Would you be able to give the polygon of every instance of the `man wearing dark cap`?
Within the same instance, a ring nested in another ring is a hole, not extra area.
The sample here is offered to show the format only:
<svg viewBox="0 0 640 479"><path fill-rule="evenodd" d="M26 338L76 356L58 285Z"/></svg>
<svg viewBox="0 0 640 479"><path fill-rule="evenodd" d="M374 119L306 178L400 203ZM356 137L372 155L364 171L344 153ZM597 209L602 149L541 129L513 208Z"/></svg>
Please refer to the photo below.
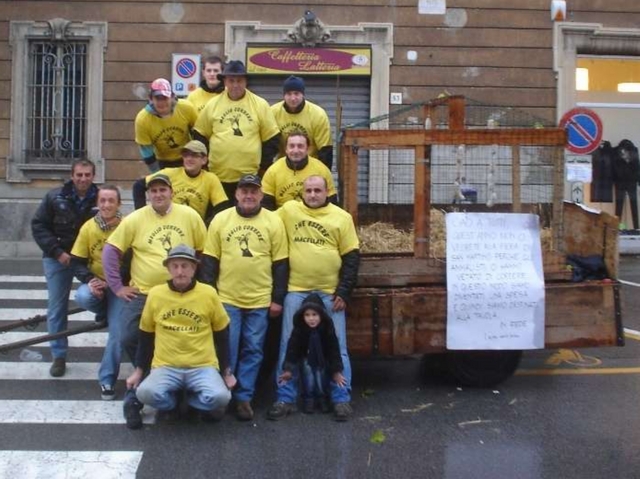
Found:
<svg viewBox="0 0 640 479"><path fill-rule="evenodd" d="M276 214L261 207L262 194L260 177L252 174L241 177L236 192L237 207L224 210L214 218L209 228L200 272L202 281L216 287L230 319L230 366L239 383L233 393L237 406L236 413L238 420L250 420L254 417L251 405L257 377L264 355L263 351L269 317L276 318L281 312L288 279L288 246L283 223Z"/></svg>
<svg viewBox="0 0 640 479"><path fill-rule="evenodd" d="M279 156L284 156L286 152L286 137L293 131L300 131L306 134L309 139L308 154L319 159L331 170L333 159L333 148L329 118L325 110L321 107L305 99L305 83L301 77L291 76L283 83L283 100L270 106L282 135L279 147Z"/></svg>
<svg viewBox="0 0 640 479"><path fill-rule="evenodd" d="M206 230L202 219L191 207L172 203L172 182L168 176L158 173L147 180L147 188L150 204L133 212L125 218L111 235L104 247L102 256L105 276L110 289L120 298L125 301L121 317L121 342L123 349L134 363L138 338L138 324L149 290L154 286L165 283L171 277L162 264L170 250L178 244L185 244L199 251L203 250ZM119 265L123 255L130 249L132 254L130 285L123 285L119 272Z"/></svg>
<svg viewBox="0 0 640 479"><path fill-rule="evenodd" d="M219 180L215 174L204 169L208 161L206 146L198 140L191 140L183 147L181 152L183 165L181 168L165 168L158 173L168 176L172 182L173 196L173 202L189 206L195 210L208 225L215 214L231 205ZM136 180L140 184L138 188L134 188L134 202L136 209L143 207L146 203L146 196L144 192L144 182L150 179L155 175L149 175L144 179ZM135 191L142 190L140 194Z"/></svg>
<svg viewBox="0 0 640 479"><path fill-rule="evenodd" d="M139 146L141 155L143 160L151 172L157 172L160 168L182 166L180 153L182 148L190 139L190 132L196 122L197 114L195 107L188 101L180 99L176 100L169 81L161 77L152 82L149 95L149 103L137 115L135 121L135 141Z"/></svg>
<svg viewBox="0 0 640 479"><path fill-rule="evenodd" d="M185 393L187 404L205 419L220 419L231 397L229 389L235 385L235 379L229 368L229 319L214 288L196 281L195 274L199 262L194 249L183 243L173 248L163 262L172 278L168 282L151 288L141 318L135 371L126 381L128 390L134 391L139 402L153 406L160 411L178 413L179 396ZM143 425L139 407L133 402L128 402L125 411L128 427L135 430ZM142 381L144 374L150 369L150 374Z"/></svg>
<svg viewBox="0 0 640 479"><path fill-rule="evenodd" d="M209 170L215 173L221 181L229 198L234 198L235 189L240 178L246 174L257 174L260 170L264 171L270 166L277 152L279 137L279 129L267 102L247 89L247 74L244 64L240 61L229 61L220 76L225 86L225 92L212 99L205 107L200 114L194 128L194 137L209 145Z"/></svg>

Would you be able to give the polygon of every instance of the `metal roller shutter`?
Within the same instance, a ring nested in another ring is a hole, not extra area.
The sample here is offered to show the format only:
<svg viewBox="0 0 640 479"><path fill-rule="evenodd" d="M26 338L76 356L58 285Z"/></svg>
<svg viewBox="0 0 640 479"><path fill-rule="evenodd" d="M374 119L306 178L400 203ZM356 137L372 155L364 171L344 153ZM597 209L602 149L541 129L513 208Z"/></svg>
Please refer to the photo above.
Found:
<svg viewBox="0 0 640 479"><path fill-rule="evenodd" d="M321 77L317 76L307 77L302 76L305 82L306 91L305 96L308 100L321 106L326 110L331 123L334 146L334 158L338 158L335 151L336 141L336 111L339 95L342 105L342 126L367 121L370 117L370 79L366 77L340 77L338 86L338 77ZM263 97L271 104L282 100L282 85L288 75L283 76L270 76L250 77L248 88L253 92ZM369 172L369 165L368 156L360 155L359 162L358 188L359 200L363 202L368 202ZM334 177L336 167L334 161Z"/></svg>

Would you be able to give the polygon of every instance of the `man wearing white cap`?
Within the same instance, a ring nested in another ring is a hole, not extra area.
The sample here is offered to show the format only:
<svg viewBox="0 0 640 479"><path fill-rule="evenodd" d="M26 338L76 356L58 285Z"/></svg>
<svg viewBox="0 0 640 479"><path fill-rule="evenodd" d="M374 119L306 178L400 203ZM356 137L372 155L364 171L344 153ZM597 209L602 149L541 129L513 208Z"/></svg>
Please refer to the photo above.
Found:
<svg viewBox="0 0 640 479"><path fill-rule="evenodd" d="M181 149L190 139L190 133L197 119L197 113L195 107L188 101L175 98L169 81L162 78L152 81L149 96L149 102L137 115L135 121L135 141L139 146L142 158L151 172L155 172L162 168L182 166Z"/></svg>

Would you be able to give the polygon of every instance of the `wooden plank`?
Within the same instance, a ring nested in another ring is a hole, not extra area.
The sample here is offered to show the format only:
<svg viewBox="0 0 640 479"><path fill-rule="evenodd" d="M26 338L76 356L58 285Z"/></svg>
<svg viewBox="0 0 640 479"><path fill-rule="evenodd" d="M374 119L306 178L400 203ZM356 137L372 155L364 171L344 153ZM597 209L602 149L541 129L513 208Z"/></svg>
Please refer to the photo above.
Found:
<svg viewBox="0 0 640 479"><path fill-rule="evenodd" d="M512 145L512 176L511 180L512 184L512 211L515 213L522 213L521 192L521 176L520 153L520 147L517 145Z"/></svg>
<svg viewBox="0 0 640 479"><path fill-rule="evenodd" d="M474 145L525 145L548 146L564 145L566 141L566 131L557 128L537 129L522 128L524 129L499 129L450 131L446 130L380 130L346 129L343 141L345 145L352 145L360 148L377 149L408 147L426 144L455 145L459 144Z"/></svg>
<svg viewBox="0 0 640 479"><path fill-rule="evenodd" d="M460 130L464 130L465 124L465 102L464 97L460 96L454 96L449 98L449 122L448 120L449 129L458 131Z"/></svg>
<svg viewBox="0 0 640 479"><path fill-rule="evenodd" d="M423 258L427 257L429 252L430 216L430 187L431 183L429 174L430 168L428 164L429 159L426 156L426 149L424 145L416 145L415 150L414 158L415 163L414 204L414 254L416 258Z"/></svg>
<svg viewBox="0 0 640 479"><path fill-rule="evenodd" d="M414 353L414 335L415 331L413 295L396 294L392 296L392 329L393 351L393 355L408 355Z"/></svg>

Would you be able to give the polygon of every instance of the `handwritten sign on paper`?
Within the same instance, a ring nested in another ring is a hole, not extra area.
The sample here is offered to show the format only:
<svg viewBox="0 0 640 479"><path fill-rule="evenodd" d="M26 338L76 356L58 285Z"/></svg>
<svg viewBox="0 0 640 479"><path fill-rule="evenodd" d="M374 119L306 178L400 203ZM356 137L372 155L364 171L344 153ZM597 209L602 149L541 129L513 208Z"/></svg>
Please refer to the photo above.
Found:
<svg viewBox="0 0 640 479"><path fill-rule="evenodd" d="M545 292L538 216L530 214L494 213L451 213L446 215L447 261L447 349L535 349L544 347Z"/></svg>

